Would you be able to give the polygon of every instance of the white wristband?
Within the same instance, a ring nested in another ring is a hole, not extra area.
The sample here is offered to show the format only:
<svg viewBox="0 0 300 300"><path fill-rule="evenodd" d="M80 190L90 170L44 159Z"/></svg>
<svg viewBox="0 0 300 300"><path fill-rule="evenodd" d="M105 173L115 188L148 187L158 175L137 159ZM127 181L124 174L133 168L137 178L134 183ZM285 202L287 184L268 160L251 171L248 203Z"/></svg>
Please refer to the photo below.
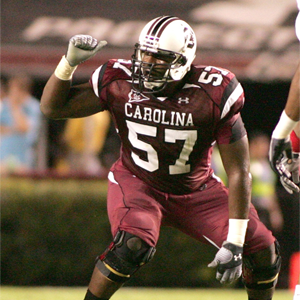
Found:
<svg viewBox="0 0 300 300"><path fill-rule="evenodd" d="M77 67L77 66L72 67L67 60L64 55L57 66L54 73L57 78L64 81L71 80L74 73Z"/></svg>
<svg viewBox="0 0 300 300"><path fill-rule="evenodd" d="M293 120L286 115L285 110L282 113L278 123L277 124L272 134L272 138L279 139L283 139L287 138L294 128L298 122Z"/></svg>
<svg viewBox="0 0 300 300"><path fill-rule="evenodd" d="M227 241L240 246L243 246L245 239L248 223L249 220L247 219L229 219L229 226L228 230Z"/></svg>

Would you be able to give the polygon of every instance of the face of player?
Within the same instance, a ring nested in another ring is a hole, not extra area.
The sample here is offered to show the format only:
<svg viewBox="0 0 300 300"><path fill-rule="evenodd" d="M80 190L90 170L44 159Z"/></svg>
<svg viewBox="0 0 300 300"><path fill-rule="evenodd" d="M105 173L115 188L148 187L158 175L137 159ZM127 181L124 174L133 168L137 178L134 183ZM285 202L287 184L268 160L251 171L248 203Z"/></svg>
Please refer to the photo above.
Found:
<svg viewBox="0 0 300 300"><path fill-rule="evenodd" d="M158 78L162 79L169 68L171 63L174 61L175 57L171 55L167 55L160 53L154 53L146 51L142 51L143 70L143 74L150 77L154 78Z"/></svg>

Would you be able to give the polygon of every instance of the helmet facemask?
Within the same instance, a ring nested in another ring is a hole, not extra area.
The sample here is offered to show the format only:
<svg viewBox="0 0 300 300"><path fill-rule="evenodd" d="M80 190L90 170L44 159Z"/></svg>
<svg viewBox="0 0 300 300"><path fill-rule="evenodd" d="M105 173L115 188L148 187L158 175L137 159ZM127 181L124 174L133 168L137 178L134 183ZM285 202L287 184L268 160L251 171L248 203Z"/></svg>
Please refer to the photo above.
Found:
<svg viewBox="0 0 300 300"><path fill-rule="evenodd" d="M137 43L135 46L135 51L132 57L133 79L133 83L139 83L139 91L144 90L143 92L147 93L144 88L149 89L148 93L158 92L164 89L167 83L173 81L173 80L170 74L170 71L179 67L186 63L186 58L181 54L166 50L159 49L155 49L143 46ZM150 52L153 57L163 61L166 63L149 63L144 61L143 58L146 52Z"/></svg>
<svg viewBox="0 0 300 300"><path fill-rule="evenodd" d="M132 78L133 88L139 92L148 93L155 93L164 89L168 82L170 82L182 79L189 69L194 58L196 49L194 33L187 23L175 17L159 17L148 23L144 28L140 36L139 43L136 44L134 53L132 57ZM145 53L152 56L157 59L166 63L148 63L143 60ZM154 31L150 28L155 28L155 23L157 27L163 27L163 30ZM178 37L178 27L180 32Z"/></svg>

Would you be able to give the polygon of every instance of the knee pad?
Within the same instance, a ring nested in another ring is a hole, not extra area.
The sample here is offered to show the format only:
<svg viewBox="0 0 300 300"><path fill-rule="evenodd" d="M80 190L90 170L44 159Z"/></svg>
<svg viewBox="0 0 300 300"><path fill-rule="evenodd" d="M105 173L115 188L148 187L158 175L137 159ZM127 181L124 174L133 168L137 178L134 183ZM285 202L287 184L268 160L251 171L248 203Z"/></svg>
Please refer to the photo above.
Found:
<svg viewBox="0 0 300 300"><path fill-rule="evenodd" d="M271 289L276 286L281 265L281 257L279 251L279 245L277 241L275 243L275 248L277 256L276 260L274 264L266 267L257 267L250 256L245 256L243 259L243 282L246 288L253 290L266 290Z"/></svg>
<svg viewBox="0 0 300 300"><path fill-rule="evenodd" d="M150 246L144 241L140 238L134 235L124 231L119 231L116 235L113 241L109 246L104 253L97 258L96 266L104 276L113 281L118 282L124 282L128 280L140 267L151 260L155 253L156 249Z"/></svg>

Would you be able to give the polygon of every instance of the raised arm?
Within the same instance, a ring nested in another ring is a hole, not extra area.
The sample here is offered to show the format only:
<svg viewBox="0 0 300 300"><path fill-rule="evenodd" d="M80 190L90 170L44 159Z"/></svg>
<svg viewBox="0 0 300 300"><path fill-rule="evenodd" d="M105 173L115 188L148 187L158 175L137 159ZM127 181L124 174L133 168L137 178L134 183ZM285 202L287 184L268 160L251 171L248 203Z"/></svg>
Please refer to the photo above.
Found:
<svg viewBox="0 0 300 300"><path fill-rule="evenodd" d="M299 176L300 160L300 64L299 62L297 68L292 80L287 101L285 107L275 128L273 132L270 144L269 159L272 168L279 176L283 186L289 193L300 192L300 180ZM295 31L298 39L300 42L300 1L298 0L297 1L299 11L295 23Z"/></svg>
<svg viewBox="0 0 300 300"><path fill-rule="evenodd" d="M288 97L287 102L285 108L285 112L289 118L296 122L300 121L300 63L299 63L291 83Z"/></svg>
<svg viewBox="0 0 300 300"><path fill-rule="evenodd" d="M46 84L41 99L41 110L45 115L46 117L56 119L69 118L84 117L101 111L98 104L99 100L94 93L91 86L88 82L77 86L71 86L72 77L78 65L95 55L99 51L106 45L106 41L102 41L98 43L96 39L86 35L76 35L70 39L67 54L63 56L56 69Z"/></svg>
<svg viewBox="0 0 300 300"><path fill-rule="evenodd" d="M299 169L300 163L299 156L300 148L299 150L300 136L300 63L299 63L291 83L287 101L285 107L275 128L272 134L269 153L269 160L272 168L278 175L283 186L289 193L300 192L299 183Z"/></svg>

